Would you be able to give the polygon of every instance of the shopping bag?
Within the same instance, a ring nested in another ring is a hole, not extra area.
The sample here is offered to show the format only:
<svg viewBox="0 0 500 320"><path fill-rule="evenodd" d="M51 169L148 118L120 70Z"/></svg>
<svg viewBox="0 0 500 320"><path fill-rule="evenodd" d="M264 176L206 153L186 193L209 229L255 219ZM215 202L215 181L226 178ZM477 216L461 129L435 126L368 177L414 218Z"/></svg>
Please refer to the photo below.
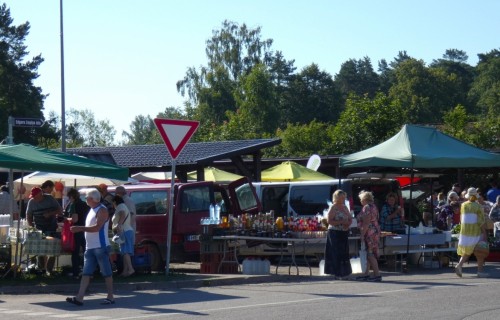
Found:
<svg viewBox="0 0 500 320"><path fill-rule="evenodd" d="M74 251L74 247L75 245L74 240L74 236L70 229L72 223L67 220L64 220L64 223L62 228L61 237L61 250L64 252L70 252Z"/></svg>
<svg viewBox="0 0 500 320"><path fill-rule="evenodd" d="M364 241L362 241L361 246L359 253L361 268L362 273L366 273L367 269L367 254L366 247Z"/></svg>

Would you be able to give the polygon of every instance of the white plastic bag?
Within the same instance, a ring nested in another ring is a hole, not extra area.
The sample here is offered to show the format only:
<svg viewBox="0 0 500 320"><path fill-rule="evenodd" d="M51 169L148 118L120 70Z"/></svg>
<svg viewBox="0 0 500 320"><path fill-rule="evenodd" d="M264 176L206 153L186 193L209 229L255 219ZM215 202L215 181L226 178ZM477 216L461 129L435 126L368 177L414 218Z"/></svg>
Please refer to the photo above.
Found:
<svg viewBox="0 0 500 320"><path fill-rule="evenodd" d="M366 247L364 241L362 241L361 244L361 248L359 252L359 253L361 268L362 273L366 273L367 269L367 254Z"/></svg>

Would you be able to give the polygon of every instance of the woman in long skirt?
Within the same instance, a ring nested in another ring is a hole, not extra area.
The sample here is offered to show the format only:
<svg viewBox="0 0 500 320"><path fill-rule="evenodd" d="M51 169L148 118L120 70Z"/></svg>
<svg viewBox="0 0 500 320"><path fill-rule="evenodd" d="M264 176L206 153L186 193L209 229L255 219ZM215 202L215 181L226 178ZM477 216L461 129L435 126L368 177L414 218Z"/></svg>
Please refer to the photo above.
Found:
<svg viewBox="0 0 500 320"><path fill-rule="evenodd" d="M325 253L325 260L324 273L333 275L338 279L344 279L352 273L350 262L348 237L352 218L348 209L345 204L346 194L343 190L336 190L332 196L333 204L329 209L328 214L328 225L329 223Z"/></svg>

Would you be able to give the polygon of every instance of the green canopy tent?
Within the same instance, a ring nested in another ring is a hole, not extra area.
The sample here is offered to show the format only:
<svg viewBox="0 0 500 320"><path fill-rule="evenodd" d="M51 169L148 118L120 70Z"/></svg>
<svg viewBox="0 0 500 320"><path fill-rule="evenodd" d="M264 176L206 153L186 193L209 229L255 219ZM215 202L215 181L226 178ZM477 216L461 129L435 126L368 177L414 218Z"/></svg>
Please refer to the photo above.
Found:
<svg viewBox="0 0 500 320"><path fill-rule="evenodd" d="M414 169L435 168L457 168L500 167L500 155L473 146L440 132L434 128L406 124L398 133L389 139L375 146L362 151L347 155L341 157L339 161L339 169L353 167L384 167L407 168L411 169L412 175L409 181L413 181L413 175ZM408 231L408 239L407 250L409 250L410 234ZM412 190L410 186L410 201L412 198ZM411 205L409 215L412 216Z"/></svg>
<svg viewBox="0 0 500 320"><path fill-rule="evenodd" d="M17 145L0 145L0 167L5 168L28 172L41 171L57 173L74 174L99 177L127 181L129 172L127 168L120 167L110 164L51 150L36 147L26 144L19 144Z"/></svg>
<svg viewBox="0 0 500 320"><path fill-rule="evenodd" d="M25 171L44 171L56 173L85 175L126 181L128 178L128 168L122 168L114 165L96 161L51 150L36 147L26 144L20 144L16 145L0 145L0 168L6 168L10 169L9 178L10 191L12 195L12 174L13 170L24 172ZM19 242L19 237L16 242L16 253ZM11 215L10 219L12 225L12 208L10 208ZM16 274L16 269L14 269L14 277Z"/></svg>
<svg viewBox="0 0 500 320"><path fill-rule="evenodd" d="M410 168L414 169L421 168L466 168L489 167L500 167L500 155L473 146L440 132L435 128L410 125L404 125L402 129L395 135L389 139L375 146L365 150L341 157L339 164L341 168L350 167L387 167Z"/></svg>

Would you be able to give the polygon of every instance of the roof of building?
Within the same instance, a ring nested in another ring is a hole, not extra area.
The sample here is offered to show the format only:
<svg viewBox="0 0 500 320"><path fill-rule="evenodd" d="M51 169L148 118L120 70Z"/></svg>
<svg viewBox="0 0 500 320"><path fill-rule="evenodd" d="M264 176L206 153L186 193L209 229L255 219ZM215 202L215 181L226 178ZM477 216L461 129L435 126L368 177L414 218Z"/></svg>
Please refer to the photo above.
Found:
<svg viewBox="0 0 500 320"><path fill-rule="evenodd" d="M168 167L172 166L172 159L165 145L128 145L124 146L100 147L67 148L67 152L71 154L80 155L92 159L115 164L122 167L126 167L134 171L133 169ZM260 151L261 149L271 147L281 143L281 139L256 139L252 140L246 140L207 142L188 143L176 159L176 166L191 166L189 167L208 165L217 160L226 159L238 156L251 155Z"/></svg>

